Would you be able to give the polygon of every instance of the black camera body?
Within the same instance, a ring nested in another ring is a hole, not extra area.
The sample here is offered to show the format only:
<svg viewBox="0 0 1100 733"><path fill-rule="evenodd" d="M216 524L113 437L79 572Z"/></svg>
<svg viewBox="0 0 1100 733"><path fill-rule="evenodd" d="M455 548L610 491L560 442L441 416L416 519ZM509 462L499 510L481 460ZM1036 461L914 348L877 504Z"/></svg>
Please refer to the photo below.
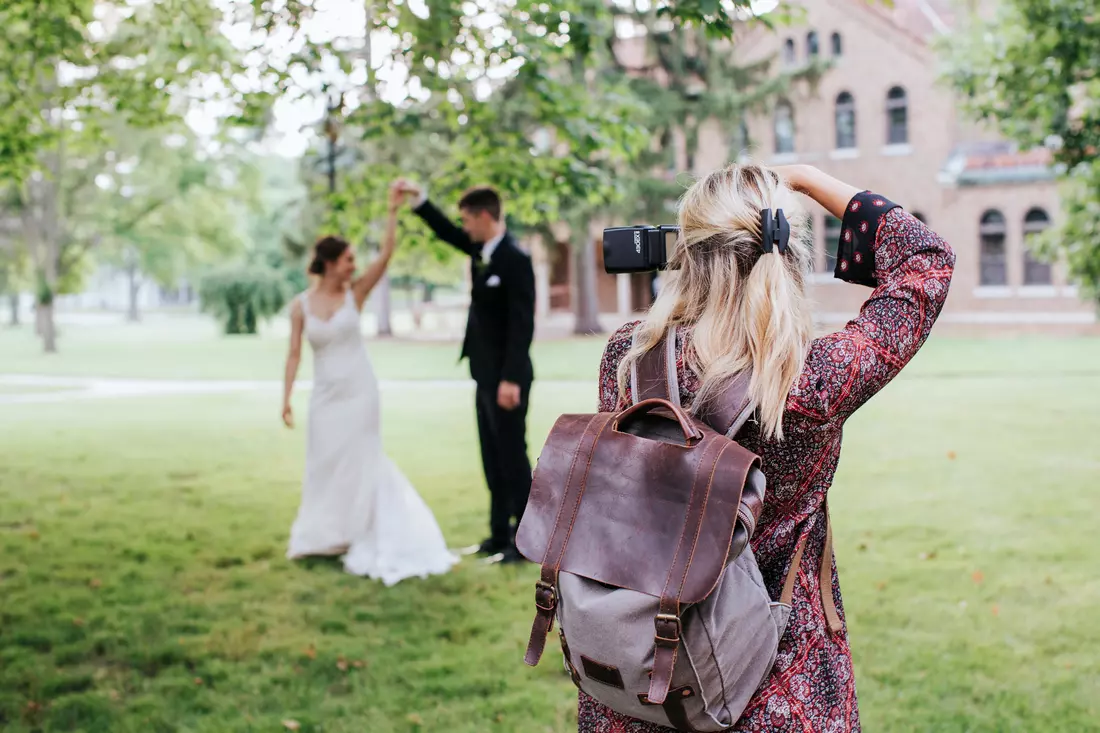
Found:
<svg viewBox="0 0 1100 733"><path fill-rule="evenodd" d="M610 274L641 273L667 269L667 256L679 234L679 227L674 225L664 225L656 227L648 225L605 228L603 234L603 259L605 272Z"/></svg>

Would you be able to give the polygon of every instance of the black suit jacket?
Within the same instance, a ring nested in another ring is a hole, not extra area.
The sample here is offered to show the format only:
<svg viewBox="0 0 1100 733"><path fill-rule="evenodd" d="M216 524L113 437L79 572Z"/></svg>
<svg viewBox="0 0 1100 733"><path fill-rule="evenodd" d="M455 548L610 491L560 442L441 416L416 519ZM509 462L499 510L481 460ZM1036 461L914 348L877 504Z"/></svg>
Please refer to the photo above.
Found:
<svg viewBox="0 0 1100 733"><path fill-rule="evenodd" d="M471 257L472 283L471 302L461 356L469 359L471 375L479 385L494 388L503 380L527 386L534 380L533 368L529 353L534 331L535 283L531 258L517 247L511 235L506 232L487 264L481 261L481 243L476 243L428 200L414 210L440 239L454 246Z"/></svg>

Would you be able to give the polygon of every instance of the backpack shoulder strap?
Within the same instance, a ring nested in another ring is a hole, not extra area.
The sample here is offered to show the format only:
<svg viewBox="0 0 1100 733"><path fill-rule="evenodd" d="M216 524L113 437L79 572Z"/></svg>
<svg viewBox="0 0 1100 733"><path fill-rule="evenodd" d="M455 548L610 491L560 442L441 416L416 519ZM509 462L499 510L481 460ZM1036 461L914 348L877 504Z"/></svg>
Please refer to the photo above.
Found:
<svg viewBox="0 0 1100 733"><path fill-rule="evenodd" d="M749 390L752 374L747 370L735 376L728 386L698 413L698 418L710 426L715 430L723 433L732 440L756 410L749 396Z"/></svg>
<svg viewBox="0 0 1100 733"><path fill-rule="evenodd" d="M658 398L668 400L680 406L680 393L677 369L676 346L676 326L672 326L660 342L638 359L631 367L631 392L633 405L648 399ZM639 329L635 328L632 338L632 346L637 343Z"/></svg>
<svg viewBox="0 0 1100 733"><path fill-rule="evenodd" d="M652 398L666 399L677 405L681 404L677 365L676 340L676 327L672 325L661 341L636 361L631 368L631 391L633 404ZM724 392L703 409L697 417L732 440L752 415L755 409L748 396L751 373L745 372L736 376ZM632 346L637 343L638 329L634 330L632 337Z"/></svg>

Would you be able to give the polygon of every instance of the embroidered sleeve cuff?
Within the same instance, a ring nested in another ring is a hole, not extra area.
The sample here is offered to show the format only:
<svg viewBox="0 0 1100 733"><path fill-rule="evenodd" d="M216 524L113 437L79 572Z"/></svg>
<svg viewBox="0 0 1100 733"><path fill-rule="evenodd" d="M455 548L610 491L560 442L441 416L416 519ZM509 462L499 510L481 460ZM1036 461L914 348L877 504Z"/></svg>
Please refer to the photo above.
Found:
<svg viewBox="0 0 1100 733"><path fill-rule="evenodd" d="M875 276L875 254L874 249L878 232L886 213L899 206L883 197L866 190L855 196L849 203L843 219L836 266L834 273L835 278L849 282L874 287L879 284Z"/></svg>

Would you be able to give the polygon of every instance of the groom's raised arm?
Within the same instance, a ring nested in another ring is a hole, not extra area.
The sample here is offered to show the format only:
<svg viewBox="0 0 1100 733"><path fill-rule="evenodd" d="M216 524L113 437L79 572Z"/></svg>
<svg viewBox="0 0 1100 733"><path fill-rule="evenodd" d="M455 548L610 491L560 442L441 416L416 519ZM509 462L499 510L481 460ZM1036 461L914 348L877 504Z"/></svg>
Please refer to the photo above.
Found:
<svg viewBox="0 0 1100 733"><path fill-rule="evenodd" d="M456 225L426 198L413 208L413 212L421 218L432 230L439 239L450 244L467 254L472 256L478 253L480 249L461 228Z"/></svg>

